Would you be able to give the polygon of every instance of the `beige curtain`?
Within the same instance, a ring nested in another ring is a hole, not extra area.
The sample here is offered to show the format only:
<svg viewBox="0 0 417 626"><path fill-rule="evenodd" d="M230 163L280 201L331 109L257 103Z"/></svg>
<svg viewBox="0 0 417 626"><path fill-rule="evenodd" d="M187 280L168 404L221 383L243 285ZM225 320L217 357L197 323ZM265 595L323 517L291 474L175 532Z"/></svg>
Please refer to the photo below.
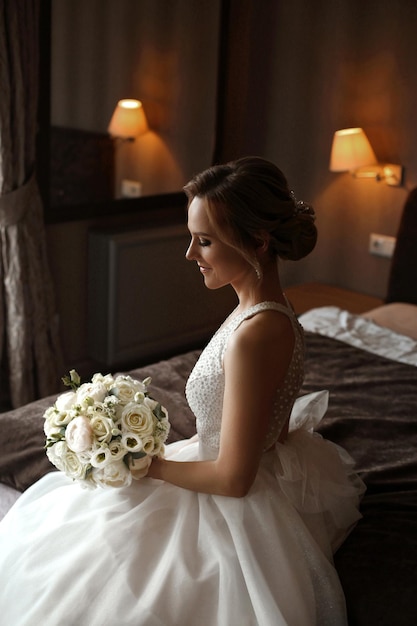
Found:
<svg viewBox="0 0 417 626"><path fill-rule="evenodd" d="M35 145L37 121L38 83L38 30L39 0L0 0L0 360L3 364L2 388L8 387L12 406L17 407L38 397L52 393L58 388L61 358L51 279L48 268L42 206L35 176ZM5 370L8 377L4 381Z"/></svg>

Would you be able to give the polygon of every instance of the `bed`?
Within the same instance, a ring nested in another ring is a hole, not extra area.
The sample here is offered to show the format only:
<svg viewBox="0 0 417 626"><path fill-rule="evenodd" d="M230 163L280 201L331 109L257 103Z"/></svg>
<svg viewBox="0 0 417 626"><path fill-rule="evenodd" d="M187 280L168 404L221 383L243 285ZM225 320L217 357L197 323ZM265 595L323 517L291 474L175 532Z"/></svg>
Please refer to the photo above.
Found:
<svg viewBox="0 0 417 626"><path fill-rule="evenodd" d="M414 599L417 588L417 275L417 189L409 194L404 208L392 265L386 304L359 317L334 307L315 309L304 314L300 318L306 332L306 375L302 394L326 388L330 393L329 409L319 429L323 435L346 448L355 460L357 469L368 487L361 506L363 517L334 557L345 592L350 626L410 626L417 623L417 604ZM43 450L43 412L55 400L53 395L0 415L0 516L4 515L21 493L44 474L53 470ZM199 350L192 350L152 364L131 370L130 374L140 379L152 376L152 392L168 409L172 426L169 440L174 441L195 434L195 423L184 397L185 382L199 354Z"/></svg>

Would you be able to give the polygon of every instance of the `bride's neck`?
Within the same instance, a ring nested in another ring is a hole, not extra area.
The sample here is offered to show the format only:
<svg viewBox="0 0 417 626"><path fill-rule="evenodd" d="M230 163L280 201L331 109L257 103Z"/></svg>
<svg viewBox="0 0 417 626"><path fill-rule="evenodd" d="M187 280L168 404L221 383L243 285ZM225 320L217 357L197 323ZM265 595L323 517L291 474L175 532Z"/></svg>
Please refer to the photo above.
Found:
<svg viewBox="0 0 417 626"><path fill-rule="evenodd" d="M277 266L274 264L264 268L261 278L256 278L237 294L239 301L238 307L239 312L245 310L249 307L264 301L272 301L284 304L286 303L281 286Z"/></svg>

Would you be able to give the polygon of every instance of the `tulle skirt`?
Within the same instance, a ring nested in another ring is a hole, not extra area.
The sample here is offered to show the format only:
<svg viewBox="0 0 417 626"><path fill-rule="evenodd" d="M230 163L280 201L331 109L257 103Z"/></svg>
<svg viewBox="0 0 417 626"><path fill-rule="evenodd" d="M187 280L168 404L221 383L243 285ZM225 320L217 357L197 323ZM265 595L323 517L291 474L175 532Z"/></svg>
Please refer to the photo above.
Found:
<svg viewBox="0 0 417 626"><path fill-rule="evenodd" d="M344 595L332 560L332 551L338 547L360 516L358 507L364 485L353 472L351 460L346 452L311 431L327 407L327 397L320 392L298 402L291 418L291 431L286 442L264 454L256 480L249 494L241 499L195 493L154 479L143 479L126 488L85 490L58 472L50 473L24 493L0 524L0 612L2 623L12 626L146 626L337 626L346 624ZM195 441L168 445L167 456L183 461L206 458L211 454Z"/></svg>

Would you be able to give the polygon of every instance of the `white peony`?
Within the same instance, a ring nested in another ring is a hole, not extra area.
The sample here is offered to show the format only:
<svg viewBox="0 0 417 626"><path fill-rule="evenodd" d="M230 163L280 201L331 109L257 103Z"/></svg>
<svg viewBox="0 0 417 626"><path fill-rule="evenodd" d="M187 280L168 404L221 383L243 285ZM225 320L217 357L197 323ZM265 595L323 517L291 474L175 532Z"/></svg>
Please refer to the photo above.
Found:
<svg viewBox="0 0 417 626"><path fill-rule="evenodd" d="M55 406L59 412L63 412L67 411L71 409L76 401L76 393L73 391L68 391L58 396L57 401L56 399Z"/></svg>
<svg viewBox="0 0 417 626"><path fill-rule="evenodd" d="M47 438L53 440L53 439L58 440L62 438L62 428L54 424L53 422L46 420L44 423L44 432Z"/></svg>
<svg viewBox="0 0 417 626"><path fill-rule="evenodd" d="M60 471L64 471L64 466L63 459L65 456L65 451L68 449L64 441L60 441L51 446L46 448L46 453L48 458L53 465Z"/></svg>
<svg viewBox="0 0 417 626"><path fill-rule="evenodd" d="M65 433L65 437L68 447L75 452L83 452L91 448L93 440L93 430L91 425L89 419L83 416L77 416L67 426Z"/></svg>
<svg viewBox="0 0 417 626"><path fill-rule="evenodd" d="M118 488L128 486L131 484L132 479L132 475L128 468L123 461L118 461L107 464L106 466L93 470L94 479L97 484L102 487L114 487Z"/></svg>
<svg viewBox="0 0 417 626"><path fill-rule="evenodd" d="M84 479L85 477L87 467L85 463L81 462L76 453L71 450L64 441L60 441L53 446L47 448L47 455L49 459L59 470L64 472L70 477L74 479Z"/></svg>
<svg viewBox="0 0 417 626"><path fill-rule="evenodd" d="M103 382L98 381L98 382L85 383L80 386L76 392L76 396L77 402L81 404L97 402L103 402L108 392L106 387Z"/></svg>
<svg viewBox="0 0 417 626"><path fill-rule="evenodd" d="M104 375L100 373L97 373L93 375L92 379L92 383L100 383L104 384L107 390L110 390L114 385L114 380L113 375L109 374Z"/></svg>

